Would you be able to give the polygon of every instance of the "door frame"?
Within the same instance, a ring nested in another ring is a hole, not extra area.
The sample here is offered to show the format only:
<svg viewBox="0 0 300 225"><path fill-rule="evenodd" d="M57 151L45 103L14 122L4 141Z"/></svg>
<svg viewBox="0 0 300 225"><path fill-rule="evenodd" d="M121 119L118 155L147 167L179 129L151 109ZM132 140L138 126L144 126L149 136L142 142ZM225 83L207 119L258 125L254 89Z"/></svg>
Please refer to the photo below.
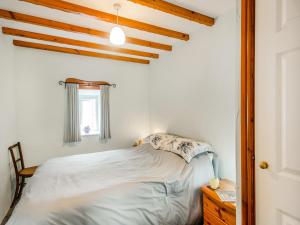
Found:
<svg viewBox="0 0 300 225"><path fill-rule="evenodd" d="M241 0L241 84L241 139L241 201L242 221L242 225L255 225L255 135L255 72L255 0Z"/></svg>

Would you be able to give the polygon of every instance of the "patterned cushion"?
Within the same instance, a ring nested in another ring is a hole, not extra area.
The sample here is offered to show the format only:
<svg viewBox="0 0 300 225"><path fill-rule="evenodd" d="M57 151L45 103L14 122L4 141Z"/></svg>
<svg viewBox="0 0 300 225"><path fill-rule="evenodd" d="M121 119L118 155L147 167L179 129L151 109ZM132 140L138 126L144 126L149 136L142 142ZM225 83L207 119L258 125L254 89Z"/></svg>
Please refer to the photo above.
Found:
<svg viewBox="0 0 300 225"><path fill-rule="evenodd" d="M159 149L162 144L166 141L173 138L178 137L178 136L170 134L164 133L155 133L157 134L153 134L145 138L145 143L147 143L147 142L151 144L153 148L158 149Z"/></svg>
<svg viewBox="0 0 300 225"><path fill-rule="evenodd" d="M158 148L161 150L169 151L179 155L189 163L192 159L194 157L198 155L199 154L206 152L212 152L212 147L210 144L203 142L197 141L190 139L178 137L172 137L174 138L169 138L161 143L160 147Z"/></svg>

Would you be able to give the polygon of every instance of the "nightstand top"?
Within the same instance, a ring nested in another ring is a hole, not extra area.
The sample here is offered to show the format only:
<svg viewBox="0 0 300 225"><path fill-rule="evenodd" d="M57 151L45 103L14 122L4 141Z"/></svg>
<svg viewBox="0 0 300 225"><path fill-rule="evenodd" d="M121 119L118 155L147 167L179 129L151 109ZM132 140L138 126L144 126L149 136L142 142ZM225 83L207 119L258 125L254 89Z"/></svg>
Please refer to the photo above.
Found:
<svg viewBox="0 0 300 225"><path fill-rule="evenodd" d="M215 191L208 186L210 185L206 185L201 187L201 191L205 194L211 198L215 201L218 202L224 206L234 211L236 210L236 203L234 202L222 202L221 200ZM234 182L231 181L226 179L222 179L221 181L220 179L220 189L230 191L235 191L235 186Z"/></svg>

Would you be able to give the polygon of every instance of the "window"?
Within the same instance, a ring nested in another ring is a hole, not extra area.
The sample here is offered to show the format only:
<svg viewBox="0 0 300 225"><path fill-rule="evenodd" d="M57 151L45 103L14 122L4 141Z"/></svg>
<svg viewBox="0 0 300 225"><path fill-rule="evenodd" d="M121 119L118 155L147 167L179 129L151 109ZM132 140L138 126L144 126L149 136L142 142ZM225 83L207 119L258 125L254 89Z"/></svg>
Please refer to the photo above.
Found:
<svg viewBox="0 0 300 225"><path fill-rule="evenodd" d="M100 116L100 91L98 90L93 90L81 89L79 90L80 112L80 125L81 135L95 135L100 133L99 114Z"/></svg>

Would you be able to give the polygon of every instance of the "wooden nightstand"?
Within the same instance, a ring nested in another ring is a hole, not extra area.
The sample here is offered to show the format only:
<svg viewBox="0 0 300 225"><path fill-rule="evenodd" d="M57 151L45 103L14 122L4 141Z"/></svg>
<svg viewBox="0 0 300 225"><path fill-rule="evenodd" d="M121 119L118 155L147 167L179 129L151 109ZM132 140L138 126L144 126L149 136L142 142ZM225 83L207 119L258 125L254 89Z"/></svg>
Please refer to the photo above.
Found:
<svg viewBox="0 0 300 225"><path fill-rule="evenodd" d="M235 225L236 223L236 205L235 203L227 202L222 202L216 193L216 192L206 185L201 188L201 190L203 193L203 203L204 221L204 225ZM234 185L231 181L227 180L221 180L220 183L220 188L224 189L225 190L235 190Z"/></svg>

